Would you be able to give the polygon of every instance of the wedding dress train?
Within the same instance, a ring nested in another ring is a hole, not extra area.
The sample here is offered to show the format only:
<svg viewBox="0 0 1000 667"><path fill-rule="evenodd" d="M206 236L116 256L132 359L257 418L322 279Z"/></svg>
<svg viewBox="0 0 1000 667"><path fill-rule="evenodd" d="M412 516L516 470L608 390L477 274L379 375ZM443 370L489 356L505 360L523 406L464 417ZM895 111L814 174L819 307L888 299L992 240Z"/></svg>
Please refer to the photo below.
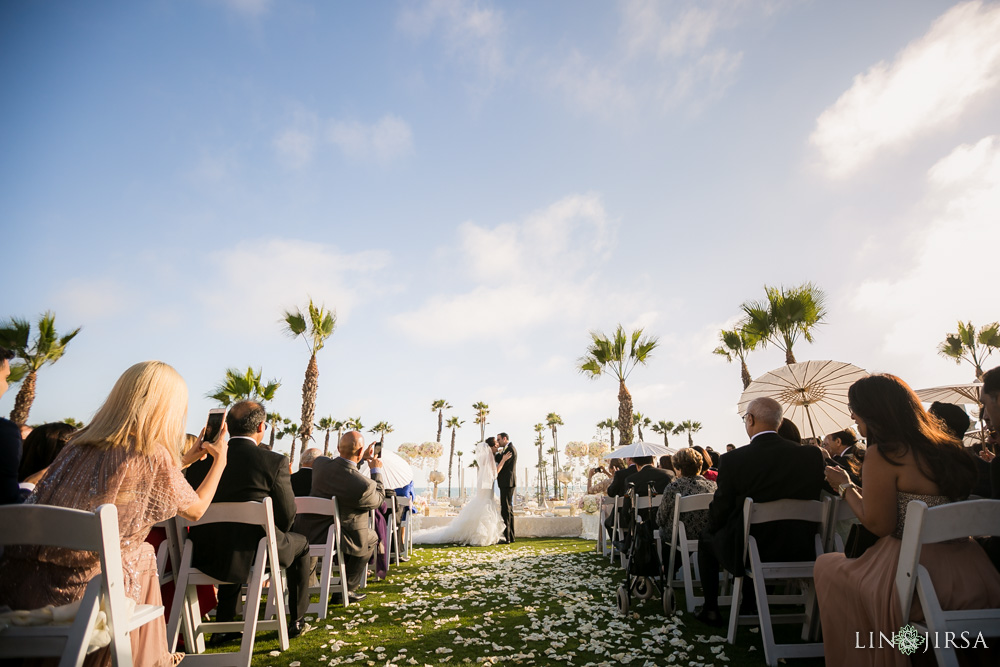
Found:
<svg viewBox="0 0 1000 667"><path fill-rule="evenodd" d="M476 453L478 468L476 493L462 508L457 516L447 525L436 528L418 530L413 533L413 542L419 544L439 544L454 543L473 546L485 546L497 544L503 533L503 524L493 489L496 473L496 463L492 452L486 443L478 443Z"/></svg>

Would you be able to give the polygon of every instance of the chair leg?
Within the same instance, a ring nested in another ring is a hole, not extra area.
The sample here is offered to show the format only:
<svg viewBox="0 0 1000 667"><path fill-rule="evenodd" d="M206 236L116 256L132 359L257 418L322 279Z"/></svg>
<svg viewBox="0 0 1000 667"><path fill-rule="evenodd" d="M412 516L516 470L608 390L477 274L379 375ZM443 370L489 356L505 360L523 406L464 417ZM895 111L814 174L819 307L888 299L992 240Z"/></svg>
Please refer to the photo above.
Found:
<svg viewBox="0 0 1000 667"><path fill-rule="evenodd" d="M744 581L744 577L734 577L734 582L727 638L728 644L735 644L737 630L739 623L739 609L742 597L742 589Z"/></svg>
<svg viewBox="0 0 1000 667"><path fill-rule="evenodd" d="M319 590L319 604L320 606L318 618L323 619L327 618L330 596L332 566L331 559L328 554L324 554L320 560L322 571Z"/></svg>

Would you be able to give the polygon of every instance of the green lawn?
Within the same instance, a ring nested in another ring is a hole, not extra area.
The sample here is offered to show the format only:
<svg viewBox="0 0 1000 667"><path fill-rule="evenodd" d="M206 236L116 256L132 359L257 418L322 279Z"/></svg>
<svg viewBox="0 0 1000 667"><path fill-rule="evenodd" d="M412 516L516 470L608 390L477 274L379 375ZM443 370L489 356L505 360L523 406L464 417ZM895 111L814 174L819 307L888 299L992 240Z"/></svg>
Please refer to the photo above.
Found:
<svg viewBox="0 0 1000 667"><path fill-rule="evenodd" d="M346 609L336 605L326 620L312 620L315 630L292 641L289 651L277 652L277 633L259 634L253 663L255 667L288 667L355 664L369 666L463 664L686 665L764 665L763 652L756 628L741 630L738 647L723 643L724 631L702 625L687 614L665 617L658 597L634 604L628 618L617 615L614 592L624 573L594 552L594 542L571 539L534 539L490 547L425 547L416 549L410 561L392 569L388 581L369 583L367 599ZM793 665L822 665L822 660L793 660Z"/></svg>

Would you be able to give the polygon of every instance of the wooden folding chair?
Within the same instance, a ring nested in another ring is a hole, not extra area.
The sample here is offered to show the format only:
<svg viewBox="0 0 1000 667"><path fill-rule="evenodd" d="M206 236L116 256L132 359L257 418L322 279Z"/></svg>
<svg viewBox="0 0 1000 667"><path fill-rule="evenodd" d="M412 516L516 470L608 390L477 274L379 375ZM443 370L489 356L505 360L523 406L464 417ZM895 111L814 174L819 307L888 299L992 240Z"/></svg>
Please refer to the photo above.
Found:
<svg viewBox="0 0 1000 667"><path fill-rule="evenodd" d="M748 556L749 564L742 577L735 574L727 641L734 645L738 625L759 624L766 662L773 667L783 658L818 657L823 655L823 642L787 644L775 644L773 625L777 623L803 623L802 639L811 640L818 627L818 611L815 598L815 589L812 584L814 560L802 561L761 562L756 539L749 533L752 525L781 520L799 520L817 523L818 529L815 538L815 552L817 556L823 553L822 535L826 534L827 504L817 500L800 500L786 499L763 503L754 503L750 497L744 501L744 553ZM754 615L739 614L745 575L750 577L756 597L758 613ZM777 580L793 580L801 586L801 592L792 594L767 594L766 583ZM805 607L804 613L772 614L769 607L773 605L800 605Z"/></svg>
<svg viewBox="0 0 1000 667"><path fill-rule="evenodd" d="M117 507L112 504L103 504L93 512L59 507L28 504L0 506L0 545L34 545L97 552L101 566L100 571L88 584L72 625L10 626L0 634L0 658L29 657L60 657L59 667L79 666L83 663L98 614L103 609L111 636L110 649L114 667L131 667L133 663L129 633L163 615L163 606L138 604L129 617L125 594Z"/></svg>
<svg viewBox="0 0 1000 667"><path fill-rule="evenodd" d="M344 607L350 605L347 583L346 568L342 550L340 549L341 525L336 498L299 497L295 499L297 516L306 515L320 515L333 517L333 523L329 526L325 543L321 544L310 544L309 556L319 558L318 572L320 576L319 587L310 587L308 595L319 594L319 602L309 604L308 613L316 613L321 620L327 618L332 586L339 587ZM338 577L333 577L334 566L337 568Z"/></svg>
<svg viewBox="0 0 1000 667"><path fill-rule="evenodd" d="M696 494L683 497L678 493L675 498L670 541L670 552L667 572L673 586L675 581L673 575L677 552L681 557L681 582L685 591L686 610L692 614L697 606L704 602L704 596L695 596L694 587L701 585L697 564L698 536L689 537L682 516L686 513L707 510L714 497L713 493ZM730 601L729 596L720 596L719 604L725 604ZM726 576L723 571L722 576Z"/></svg>
<svg viewBox="0 0 1000 667"><path fill-rule="evenodd" d="M946 633L952 633L953 638L961 636L964 631L976 639L981 632L984 637L1000 637L1000 608L968 610L946 610L942 608L929 573L919 562L922 546L970 536L1000 536L1000 500L978 500L950 503L929 509L923 501L913 500L908 503L895 581L904 622L912 625L921 633L931 633L936 662L942 667L958 667L954 641L949 644ZM923 623L912 621L910 616L914 592L919 599L925 618Z"/></svg>
<svg viewBox="0 0 1000 667"><path fill-rule="evenodd" d="M191 624L185 633L186 649L195 650L200 649L200 641L205 633L228 632L242 632L240 650L234 653L188 654L184 660L214 666L250 667L256 633L258 629L278 629L280 650L286 650L289 646L283 585L276 541L271 498L265 498L262 502L212 503L199 521L193 522L177 516L176 523L181 553L174 598L167 628L167 638L171 651L175 650L181 624ZM245 582L225 582L206 575L191 565L194 544L188 537L188 528L195 525L201 526L216 523L237 523L261 526L266 534L260 540L246 591L243 621L219 622L204 622L198 603L196 584L218 585L228 583L241 584ZM266 611L264 620L260 619L259 604L265 583L269 579L268 606L274 608L276 617L272 619ZM193 637L195 644L188 644L188 636Z"/></svg>

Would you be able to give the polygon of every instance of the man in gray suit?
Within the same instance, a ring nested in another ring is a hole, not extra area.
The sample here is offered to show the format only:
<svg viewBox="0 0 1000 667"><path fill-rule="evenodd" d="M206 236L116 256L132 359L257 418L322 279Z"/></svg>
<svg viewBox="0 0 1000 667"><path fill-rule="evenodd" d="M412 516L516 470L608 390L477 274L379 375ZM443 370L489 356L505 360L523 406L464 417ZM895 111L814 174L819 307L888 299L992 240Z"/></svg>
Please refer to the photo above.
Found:
<svg viewBox="0 0 1000 667"><path fill-rule="evenodd" d="M344 552L351 601L362 600L365 595L353 593L360 585L368 562L378 546L378 536L369 526L369 511L380 507L386 498L381 480L381 460L373 455L373 445L365 448L363 435L355 430L345 434L338 443L338 458L318 457L313 464L311 496L337 499L341 523L341 536L340 547ZM299 515L296 522L296 530L307 536L312 544L324 543L332 518L318 515ZM359 472L358 465L362 459L367 462L371 471L371 480Z"/></svg>

